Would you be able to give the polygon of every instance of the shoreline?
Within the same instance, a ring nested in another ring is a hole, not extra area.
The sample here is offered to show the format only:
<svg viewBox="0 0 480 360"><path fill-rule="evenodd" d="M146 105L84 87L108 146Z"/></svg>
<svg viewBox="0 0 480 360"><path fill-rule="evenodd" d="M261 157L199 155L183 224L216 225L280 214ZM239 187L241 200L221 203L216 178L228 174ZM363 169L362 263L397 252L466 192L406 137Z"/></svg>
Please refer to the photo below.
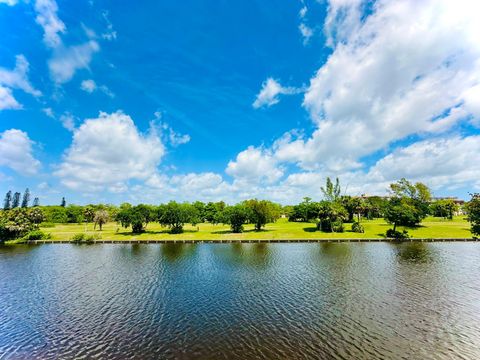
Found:
<svg viewBox="0 0 480 360"><path fill-rule="evenodd" d="M480 239L476 238L413 238L400 240L391 238L323 238L319 239L233 239L200 239L196 240L192 239L176 239L168 240L164 239L154 240L97 240L89 242L81 242L77 243L70 240L34 240L11 243L5 243L5 245L27 244L28 245L55 244L142 244L186 244L209 243L297 243L324 243L377 242L386 242L390 243L395 242L399 243L406 242L478 242Z"/></svg>

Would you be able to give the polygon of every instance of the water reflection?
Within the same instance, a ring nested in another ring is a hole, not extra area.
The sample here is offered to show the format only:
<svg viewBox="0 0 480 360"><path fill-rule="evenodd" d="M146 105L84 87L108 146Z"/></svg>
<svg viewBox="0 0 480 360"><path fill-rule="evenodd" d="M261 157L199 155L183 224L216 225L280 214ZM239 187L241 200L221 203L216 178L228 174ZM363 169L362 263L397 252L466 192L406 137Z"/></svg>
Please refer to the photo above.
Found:
<svg viewBox="0 0 480 360"><path fill-rule="evenodd" d="M408 243L400 244L375 243L271 244L175 244L74 246L69 244L0 248L0 358L25 359L93 358L112 359L136 358L141 359L385 359L480 359L478 340L480 332L480 289L478 285L480 245L475 243L437 244Z"/></svg>
<svg viewBox="0 0 480 360"><path fill-rule="evenodd" d="M196 244L172 243L169 243L160 245L161 254L167 261L172 262L176 262L180 260L185 260L192 256L195 252L197 248Z"/></svg>
<svg viewBox="0 0 480 360"><path fill-rule="evenodd" d="M421 242L406 242L394 245L397 251L397 256L403 261L417 263L426 263L431 262L435 260L434 253L428 244Z"/></svg>

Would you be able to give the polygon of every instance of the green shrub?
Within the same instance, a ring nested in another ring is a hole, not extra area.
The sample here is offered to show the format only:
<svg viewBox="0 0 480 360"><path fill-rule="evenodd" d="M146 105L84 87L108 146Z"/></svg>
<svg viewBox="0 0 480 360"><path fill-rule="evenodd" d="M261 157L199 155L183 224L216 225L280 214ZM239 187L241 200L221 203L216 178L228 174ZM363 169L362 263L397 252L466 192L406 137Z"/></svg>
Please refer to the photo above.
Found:
<svg viewBox="0 0 480 360"><path fill-rule="evenodd" d="M25 236L24 235L23 239L28 241L33 240L38 240L51 239L51 237L52 237L50 233L44 233L43 231L39 230L35 230L30 232Z"/></svg>
<svg viewBox="0 0 480 360"><path fill-rule="evenodd" d="M352 232L360 233L364 233L365 231L363 225L356 221L354 221L352 225Z"/></svg>
<svg viewBox="0 0 480 360"><path fill-rule="evenodd" d="M402 231L402 232L391 229L388 229L386 232L386 237L400 240L403 239L407 239L410 237L407 231L405 230Z"/></svg>
<svg viewBox="0 0 480 360"><path fill-rule="evenodd" d="M78 243L92 243L97 240L99 240L101 239L101 235L96 233L94 234L89 235L84 233L77 233L71 238L71 242Z"/></svg>

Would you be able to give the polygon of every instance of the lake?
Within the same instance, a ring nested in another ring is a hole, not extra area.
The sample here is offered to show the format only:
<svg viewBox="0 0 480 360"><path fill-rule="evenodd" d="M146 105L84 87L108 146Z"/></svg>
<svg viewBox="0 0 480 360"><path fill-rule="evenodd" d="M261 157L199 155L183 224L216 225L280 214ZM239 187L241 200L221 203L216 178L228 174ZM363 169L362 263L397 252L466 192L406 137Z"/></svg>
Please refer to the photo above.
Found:
<svg viewBox="0 0 480 360"><path fill-rule="evenodd" d="M0 359L149 359L476 359L480 359L480 243L362 243L252 244L78 245L0 246Z"/></svg>

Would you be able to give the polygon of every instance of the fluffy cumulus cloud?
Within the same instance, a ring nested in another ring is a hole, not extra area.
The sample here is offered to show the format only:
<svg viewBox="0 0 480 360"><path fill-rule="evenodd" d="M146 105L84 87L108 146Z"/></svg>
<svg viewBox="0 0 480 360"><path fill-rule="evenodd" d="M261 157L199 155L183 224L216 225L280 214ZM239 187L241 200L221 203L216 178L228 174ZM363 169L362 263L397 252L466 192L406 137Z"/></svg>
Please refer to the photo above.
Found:
<svg viewBox="0 0 480 360"><path fill-rule="evenodd" d="M397 150L378 161L370 170L368 176L373 179L392 181L404 177L429 183L434 188L460 188L466 186L476 188L480 188L480 144L480 136L471 135L463 138L458 136L447 138L432 139L421 141Z"/></svg>
<svg viewBox="0 0 480 360"><path fill-rule="evenodd" d="M234 161L230 161L226 169L226 173L238 181L242 181L248 183L262 183L260 182L272 183L283 177L283 170L277 166L277 162L270 152L262 148L256 148L252 146L239 153Z"/></svg>
<svg viewBox="0 0 480 360"><path fill-rule="evenodd" d="M143 133L139 131L131 117L121 112L117 112L109 114L101 112L98 118L88 119L80 126L73 130L73 142L64 155L63 161L54 174L61 178L62 183L69 188L86 192L106 190L115 191L124 191L128 181L132 179L146 180L157 174L157 168L165 152L164 145L154 128L147 133Z"/></svg>
<svg viewBox="0 0 480 360"><path fill-rule="evenodd" d="M17 55L14 69L12 70L0 67L0 110L7 109L19 109L23 106L14 98L12 89L19 89L35 97L38 97L42 95L40 91L36 90L31 84L28 78L29 67L29 63L23 55Z"/></svg>
<svg viewBox="0 0 480 360"><path fill-rule="evenodd" d="M318 128L310 138L295 147L302 148L298 160L307 169L330 160L334 163L356 164L356 160L386 146L392 142L413 134L441 132L447 130L460 120L474 114L478 87L480 83L480 44L477 40L480 29L480 24L475 17L478 7L475 2L423 1L379 1L375 3L373 13L362 20L359 1L333 1L330 6L330 21L326 24L330 29L334 51L327 61L315 74L305 95L304 104Z"/></svg>
<svg viewBox="0 0 480 360"><path fill-rule="evenodd" d="M289 95L297 93L299 91L293 87L285 87L281 85L278 81L272 78L268 78L267 80L262 83L262 87L255 100L253 103L253 107L257 109L258 108L266 106L269 107L279 102L279 95Z"/></svg>
<svg viewBox="0 0 480 360"><path fill-rule="evenodd" d="M16 129L11 129L0 133L0 166L7 167L20 174L27 176L36 174L40 168L40 162L33 156L33 148L34 142L31 140L26 132Z"/></svg>

